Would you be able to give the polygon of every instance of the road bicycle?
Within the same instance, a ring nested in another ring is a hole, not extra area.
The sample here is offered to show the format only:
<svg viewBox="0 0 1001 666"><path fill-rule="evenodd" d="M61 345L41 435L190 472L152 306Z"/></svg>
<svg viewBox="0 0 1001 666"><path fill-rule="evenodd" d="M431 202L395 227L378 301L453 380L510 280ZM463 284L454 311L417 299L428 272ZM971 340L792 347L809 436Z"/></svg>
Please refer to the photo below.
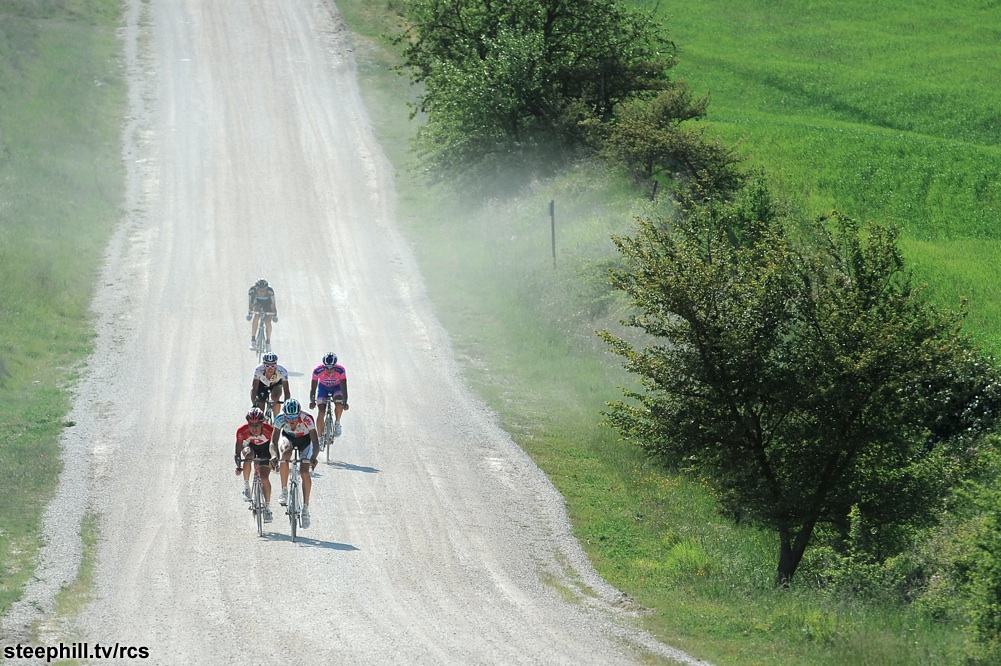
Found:
<svg viewBox="0 0 1001 666"><path fill-rule="evenodd" d="M263 536L263 531L264 515L267 507L264 498L262 482L260 474L260 465L265 464L270 464L270 459L266 458L253 458L254 470L252 484L250 494L250 509L254 518L259 536Z"/></svg>
<svg viewBox="0 0 1001 666"><path fill-rule="evenodd" d="M286 513L289 518L292 542L296 541L297 530L302 526L302 504L300 470L301 459L299 449L293 446L293 452L290 460L285 461L289 466L289 474Z"/></svg>
<svg viewBox="0 0 1001 666"><path fill-rule="evenodd" d="M335 403L343 403L343 399L340 395L332 399L327 401L326 405L324 421L324 431L320 443L321 447L324 451L326 464L331 461L331 451L335 438L335 428L333 416L335 408Z"/></svg>
<svg viewBox="0 0 1001 666"><path fill-rule="evenodd" d="M269 317L273 317L275 313L265 313L261 312L259 318L257 332L255 338L255 343L254 350L257 355L258 364L259 362L260 364L263 354L268 351L266 343L266 319Z"/></svg>

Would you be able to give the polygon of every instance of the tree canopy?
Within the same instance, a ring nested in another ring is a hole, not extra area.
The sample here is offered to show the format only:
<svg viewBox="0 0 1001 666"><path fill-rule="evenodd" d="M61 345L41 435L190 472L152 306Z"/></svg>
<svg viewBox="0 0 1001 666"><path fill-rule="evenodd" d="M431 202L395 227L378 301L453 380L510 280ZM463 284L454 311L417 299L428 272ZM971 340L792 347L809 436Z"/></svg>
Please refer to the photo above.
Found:
<svg viewBox="0 0 1001 666"><path fill-rule="evenodd" d="M406 30L396 39L402 47L404 66L421 91L413 112L427 114L427 122L417 134L417 147L431 165L449 175L494 156L543 147L561 150L581 145L587 140L580 123L590 118L609 119L624 100L651 97L669 86L668 72L675 64L676 49L651 14L632 9L618 0L409 0L405 5Z"/></svg>
<svg viewBox="0 0 1001 666"><path fill-rule="evenodd" d="M612 238L626 263L612 274L613 284L629 296L637 312L623 323L645 332L643 348L603 330L601 335L639 381L641 390L623 390L627 399L610 403L606 420L620 432L669 464L695 470L714 484L728 513L774 529L780 537L777 582L789 584L818 525L822 523L846 530L851 512L861 512L870 523L890 525L931 520L941 497L976 464L974 441L997 418L999 384L996 369L962 333L963 310L941 313L929 303L906 270L893 227L864 226L838 214L817 222L806 240L795 241L766 188L752 184L731 202L687 202L684 214L671 222L641 221L633 235Z"/></svg>

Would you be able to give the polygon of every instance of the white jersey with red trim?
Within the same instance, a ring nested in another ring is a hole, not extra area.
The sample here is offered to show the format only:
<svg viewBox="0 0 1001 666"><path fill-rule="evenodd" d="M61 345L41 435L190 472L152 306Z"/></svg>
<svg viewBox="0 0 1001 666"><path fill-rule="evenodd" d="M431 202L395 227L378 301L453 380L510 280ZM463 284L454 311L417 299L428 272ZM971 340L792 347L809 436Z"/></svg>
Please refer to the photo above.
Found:
<svg viewBox="0 0 1001 666"><path fill-rule="evenodd" d="M311 415L303 411L295 422L290 422L284 413L279 415L274 422L274 427L280 430L285 434L296 437L300 437L306 435L315 430L315 421Z"/></svg>

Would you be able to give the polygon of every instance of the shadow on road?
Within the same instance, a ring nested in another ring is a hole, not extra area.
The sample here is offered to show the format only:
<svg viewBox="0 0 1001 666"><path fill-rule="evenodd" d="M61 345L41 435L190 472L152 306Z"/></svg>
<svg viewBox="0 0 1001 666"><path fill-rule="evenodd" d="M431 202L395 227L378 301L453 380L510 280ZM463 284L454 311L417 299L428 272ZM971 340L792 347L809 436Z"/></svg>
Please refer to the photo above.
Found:
<svg viewBox="0 0 1001 666"><path fill-rule="evenodd" d="M368 473L378 473L382 470L373 467L356 465L342 461L334 461L326 465L339 469L342 469L350 471L356 471ZM318 470L320 467L318 464Z"/></svg>

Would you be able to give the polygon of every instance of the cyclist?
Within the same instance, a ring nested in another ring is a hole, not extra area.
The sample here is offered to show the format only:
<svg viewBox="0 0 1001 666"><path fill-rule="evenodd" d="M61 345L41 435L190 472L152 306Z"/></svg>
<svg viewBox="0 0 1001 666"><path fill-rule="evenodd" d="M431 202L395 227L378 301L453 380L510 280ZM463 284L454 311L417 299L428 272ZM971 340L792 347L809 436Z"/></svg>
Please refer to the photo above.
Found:
<svg viewBox="0 0 1001 666"><path fill-rule="evenodd" d="M318 435L322 437L323 433L325 414L328 402L332 402L334 406L334 437L340 436L342 431L340 421L343 411L349 409L347 381L345 368L337 363L338 357L334 352L329 352L323 356L321 364L313 370L310 394L310 409L319 406L317 418Z"/></svg>
<svg viewBox="0 0 1001 666"><path fill-rule="evenodd" d="M246 423L237 429L234 460L236 464L236 474L243 473L244 481L243 498L247 501L251 500L249 484L251 469L252 459L270 459L270 444L273 433L273 427L265 422L265 414L260 408L252 407L246 415ZM265 504L264 522L272 522L272 515L270 506L271 492L270 474L272 466L268 463L260 463L259 467Z"/></svg>
<svg viewBox="0 0 1001 666"><path fill-rule="evenodd" d="M289 399L284 403L281 414L276 418L271 441L272 465L278 464L278 457L287 463L279 467L281 483L280 504L287 505L287 491L289 472L289 463L293 447L300 451L300 474L303 492L302 527L308 529L310 522L308 507L310 501L311 483L310 471L317 465L318 440L313 417L308 413L302 412L299 400Z"/></svg>
<svg viewBox="0 0 1001 666"><path fill-rule="evenodd" d="M267 410L267 401L269 397L272 402L272 416L277 418L279 411L279 397L288 400L291 396L287 369L278 364L278 356L274 353L268 352L263 355L261 364L255 369L252 381L251 399L252 403L263 410Z"/></svg>
<svg viewBox="0 0 1001 666"><path fill-rule="evenodd" d="M246 319L252 321L250 350L256 348L256 332L260 317L265 315L266 337L265 352L271 352L270 340L272 331L272 322L278 322L274 289L269 284L266 279L260 277L248 291L248 311Z"/></svg>

